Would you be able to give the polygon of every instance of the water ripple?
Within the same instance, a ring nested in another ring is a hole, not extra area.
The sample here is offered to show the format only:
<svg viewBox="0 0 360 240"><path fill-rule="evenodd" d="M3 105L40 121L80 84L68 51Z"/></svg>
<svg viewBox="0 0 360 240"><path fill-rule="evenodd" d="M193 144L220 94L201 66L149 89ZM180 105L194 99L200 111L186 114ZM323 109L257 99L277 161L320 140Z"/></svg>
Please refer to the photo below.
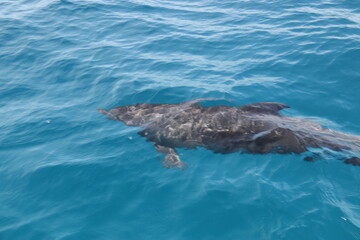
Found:
<svg viewBox="0 0 360 240"><path fill-rule="evenodd" d="M359 199L360 181L357 167L345 165L335 159L306 163L298 156L214 154L203 149L179 150L182 159L191 166L187 171L181 172L163 169L153 146L137 135L138 129L105 120L95 110L139 102L174 103L197 98L211 97L231 99L234 106L261 101L283 102L293 107L286 114L305 117L344 132L360 135L359 119L360 11L358 2L328 0L295 2L291 1L212 0L208 1L132 0L123 1L109 0L5 0L0 3L0 133L0 239L236 239L360 239Z"/></svg>

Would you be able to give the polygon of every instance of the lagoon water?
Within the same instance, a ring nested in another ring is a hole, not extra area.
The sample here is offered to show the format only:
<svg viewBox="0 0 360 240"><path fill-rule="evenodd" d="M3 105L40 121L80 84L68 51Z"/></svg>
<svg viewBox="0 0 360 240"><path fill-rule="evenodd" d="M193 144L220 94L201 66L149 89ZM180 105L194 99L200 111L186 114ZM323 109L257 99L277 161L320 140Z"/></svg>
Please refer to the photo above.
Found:
<svg viewBox="0 0 360 240"><path fill-rule="evenodd" d="M0 240L55 239L59 240L98 239L170 239L174 240L221 239L302 239L345 240L360 239L360 169L332 158L307 163L298 155L215 154L203 149L179 150L182 160L190 166L186 171L163 168L152 145L136 134L139 129L127 127L119 122L107 120L95 110L142 102L155 103L175 103L197 98L212 97L230 99L234 105L265 101L281 102L293 107L282 114L311 118L325 126L347 133L360 135L360 2L356 0L257 1L239 0L150 0L146 1L134 0L5 0L0 3Z"/></svg>

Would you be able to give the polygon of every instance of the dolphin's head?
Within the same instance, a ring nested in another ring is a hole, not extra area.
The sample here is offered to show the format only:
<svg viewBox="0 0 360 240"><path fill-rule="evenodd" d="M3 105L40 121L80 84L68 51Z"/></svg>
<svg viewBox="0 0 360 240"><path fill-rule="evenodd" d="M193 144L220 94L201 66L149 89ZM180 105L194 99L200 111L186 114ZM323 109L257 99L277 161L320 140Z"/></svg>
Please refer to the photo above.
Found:
<svg viewBox="0 0 360 240"><path fill-rule="evenodd" d="M125 123L126 125L137 126L145 124L151 120L155 113L160 113L159 110L163 109L162 104L151 104L143 103L141 104L129 105L117 107L109 110L109 111L98 109L98 113L99 112L107 116L108 119L113 120L121 121Z"/></svg>

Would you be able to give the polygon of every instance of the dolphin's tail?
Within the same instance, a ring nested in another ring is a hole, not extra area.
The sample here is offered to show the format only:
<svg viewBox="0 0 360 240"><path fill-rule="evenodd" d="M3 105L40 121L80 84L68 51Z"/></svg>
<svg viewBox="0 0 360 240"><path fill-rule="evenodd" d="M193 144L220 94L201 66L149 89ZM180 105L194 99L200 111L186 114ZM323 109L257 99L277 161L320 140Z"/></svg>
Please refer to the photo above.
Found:
<svg viewBox="0 0 360 240"><path fill-rule="evenodd" d="M345 146L342 148L347 149L348 149L358 154L360 154L360 138L359 136L347 134L339 132L332 130L327 130L326 132L327 134L322 136L328 139L332 142L337 144L340 146Z"/></svg>

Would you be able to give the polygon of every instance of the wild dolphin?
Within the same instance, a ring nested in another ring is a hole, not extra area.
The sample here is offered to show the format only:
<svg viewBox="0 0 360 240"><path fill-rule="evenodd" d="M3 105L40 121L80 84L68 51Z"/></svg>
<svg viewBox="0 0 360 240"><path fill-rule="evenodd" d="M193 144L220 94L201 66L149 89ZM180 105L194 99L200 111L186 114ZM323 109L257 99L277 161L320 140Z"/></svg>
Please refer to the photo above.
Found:
<svg viewBox="0 0 360 240"><path fill-rule="evenodd" d="M180 161L176 148L194 149L200 146L218 153L231 153L239 151L258 154L273 153L285 154L290 153L300 154L312 148L324 148L339 152L350 152L356 154L360 153L360 137L346 134L323 128L319 124L303 119L280 115L278 111L290 107L284 104L273 102L263 102L244 105L240 107L234 107L222 105L210 107L204 107L196 103L215 99L198 99L176 104L151 104L145 103L116 107L108 111L100 109L97 110L112 120L120 121L129 126L139 126L142 130L137 133L154 144L156 150L160 153L165 154L163 165L168 168L175 167L182 169L188 165ZM355 156L345 159L345 163L360 166L360 158ZM309 155L305 160L313 160Z"/></svg>

